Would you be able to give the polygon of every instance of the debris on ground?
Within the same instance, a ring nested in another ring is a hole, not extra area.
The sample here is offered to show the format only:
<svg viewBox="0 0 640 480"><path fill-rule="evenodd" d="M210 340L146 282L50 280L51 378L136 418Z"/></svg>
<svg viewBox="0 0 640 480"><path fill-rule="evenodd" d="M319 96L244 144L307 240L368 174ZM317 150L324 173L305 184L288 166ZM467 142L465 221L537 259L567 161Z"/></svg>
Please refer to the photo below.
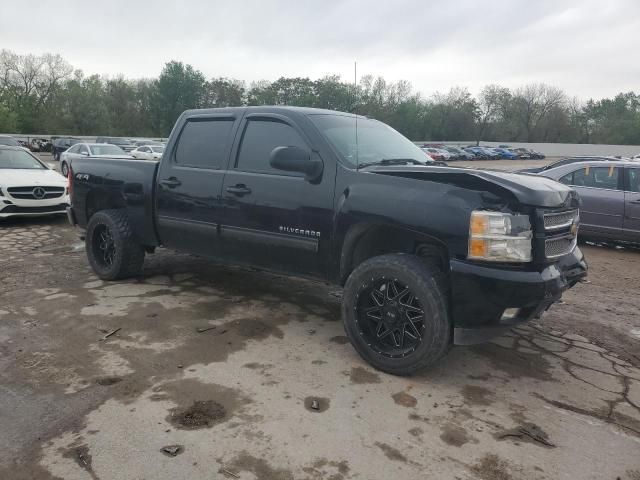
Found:
<svg viewBox="0 0 640 480"><path fill-rule="evenodd" d="M319 410L320 406L318 400L314 399L311 403L311 408L314 410Z"/></svg>
<svg viewBox="0 0 640 480"><path fill-rule="evenodd" d="M121 327L119 327L105 334L101 340L103 341L107 339L117 333L121 330Z"/></svg>
<svg viewBox="0 0 640 480"><path fill-rule="evenodd" d="M227 414L224 406L212 400L194 401L193 404L186 408L178 408L172 409L168 421L178 428L189 429L207 428L222 420Z"/></svg>
<svg viewBox="0 0 640 480"><path fill-rule="evenodd" d="M554 448L556 445L551 442L547 433L543 431L540 427L532 423L527 422L515 428L497 433L495 438L502 439L509 437L515 437L524 440L528 439L541 444L547 447Z"/></svg>
<svg viewBox="0 0 640 480"><path fill-rule="evenodd" d="M172 457L176 456L184 451L184 447L181 445L169 445L161 448L161 452L168 456Z"/></svg>
<svg viewBox="0 0 640 480"><path fill-rule="evenodd" d="M241 477L237 474L227 469L223 468L222 467L219 471L219 473L221 473L227 476L235 478L239 478Z"/></svg>
<svg viewBox="0 0 640 480"><path fill-rule="evenodd" d="M196 332L199 333L203 333L207 331L212 330L216 328L216 326L209 326L205 327L200 327L196 328Z"/></svg>

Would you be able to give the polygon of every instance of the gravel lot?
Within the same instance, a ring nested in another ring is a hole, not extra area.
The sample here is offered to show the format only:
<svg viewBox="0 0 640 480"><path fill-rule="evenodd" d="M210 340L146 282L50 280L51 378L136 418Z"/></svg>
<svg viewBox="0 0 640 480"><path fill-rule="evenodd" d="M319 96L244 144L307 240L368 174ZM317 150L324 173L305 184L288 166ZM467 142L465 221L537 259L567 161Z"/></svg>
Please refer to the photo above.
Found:
<svg viewBox="0 0 640 480"><path fill-rule="evenodd" d="M195 257L162 250L147 258L142 278L108 284L97 279L89 269L76 231L61 218L12 220L0 224L0 479L390 479L640 479L640 286L640 250L582 245L591 267L589 281L578 285L541 320L517 329L491 343L471 348L455 348L436 368L407 379L379 373L360 360L345 338L339 315L340 291L327 285L245 269L223 267Z"/></svg>

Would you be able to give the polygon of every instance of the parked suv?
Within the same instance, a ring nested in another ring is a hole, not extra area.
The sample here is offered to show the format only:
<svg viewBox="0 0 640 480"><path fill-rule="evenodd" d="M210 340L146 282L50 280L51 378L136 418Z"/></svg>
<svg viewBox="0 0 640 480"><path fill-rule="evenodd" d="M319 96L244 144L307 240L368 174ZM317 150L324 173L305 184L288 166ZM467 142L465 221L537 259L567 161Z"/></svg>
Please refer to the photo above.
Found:
<svg viewBox="0 0 640 480"><path fill-rule="evenodd" d="M76 144L81 142L81 140L76 138L70 137L60 137L54 139L52 145L52 153L54 161L60 161L61 153L65 151L72 146Z"/></svg>

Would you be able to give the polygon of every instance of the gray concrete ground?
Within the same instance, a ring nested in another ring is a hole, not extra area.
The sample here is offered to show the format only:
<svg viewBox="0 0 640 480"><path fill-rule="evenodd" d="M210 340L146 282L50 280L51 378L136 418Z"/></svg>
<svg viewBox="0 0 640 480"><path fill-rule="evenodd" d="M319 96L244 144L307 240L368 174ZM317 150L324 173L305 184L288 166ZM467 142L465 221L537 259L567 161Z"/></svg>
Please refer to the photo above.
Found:
<svg viewBox="0 0 640 480"><path fill-rule="evenodd" d="M590 281L577 286L541 320L517 329L487 345L454 349L437 367L407 379L375 372L357 356L344 335L339 314L340 290L324 284L245 269L223 267L202 259L163 250L147 258L142 278L108 283L98 280L89 269L75 231L60 219L15 219L0 226L0 479L415 479L640 479L640 298L638 294L640 251L583 245L591 267Z"/></svg>

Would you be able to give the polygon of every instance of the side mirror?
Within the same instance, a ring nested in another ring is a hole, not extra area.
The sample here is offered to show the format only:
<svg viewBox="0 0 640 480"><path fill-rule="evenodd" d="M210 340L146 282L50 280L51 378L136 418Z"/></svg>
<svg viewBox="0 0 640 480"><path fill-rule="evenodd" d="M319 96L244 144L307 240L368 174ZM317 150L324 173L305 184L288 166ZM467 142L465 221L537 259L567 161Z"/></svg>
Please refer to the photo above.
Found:
<svg viewBox="0 0 640 480"><path fill-rule="evenodd" d="M271 152L270 159L270 165L275 169L287 171L303 173L306 180L312 183L320 179L323 171L323 164L320 158L316 156L314 157L310 151L294 146L281 146L276 148Z"/></svg>

